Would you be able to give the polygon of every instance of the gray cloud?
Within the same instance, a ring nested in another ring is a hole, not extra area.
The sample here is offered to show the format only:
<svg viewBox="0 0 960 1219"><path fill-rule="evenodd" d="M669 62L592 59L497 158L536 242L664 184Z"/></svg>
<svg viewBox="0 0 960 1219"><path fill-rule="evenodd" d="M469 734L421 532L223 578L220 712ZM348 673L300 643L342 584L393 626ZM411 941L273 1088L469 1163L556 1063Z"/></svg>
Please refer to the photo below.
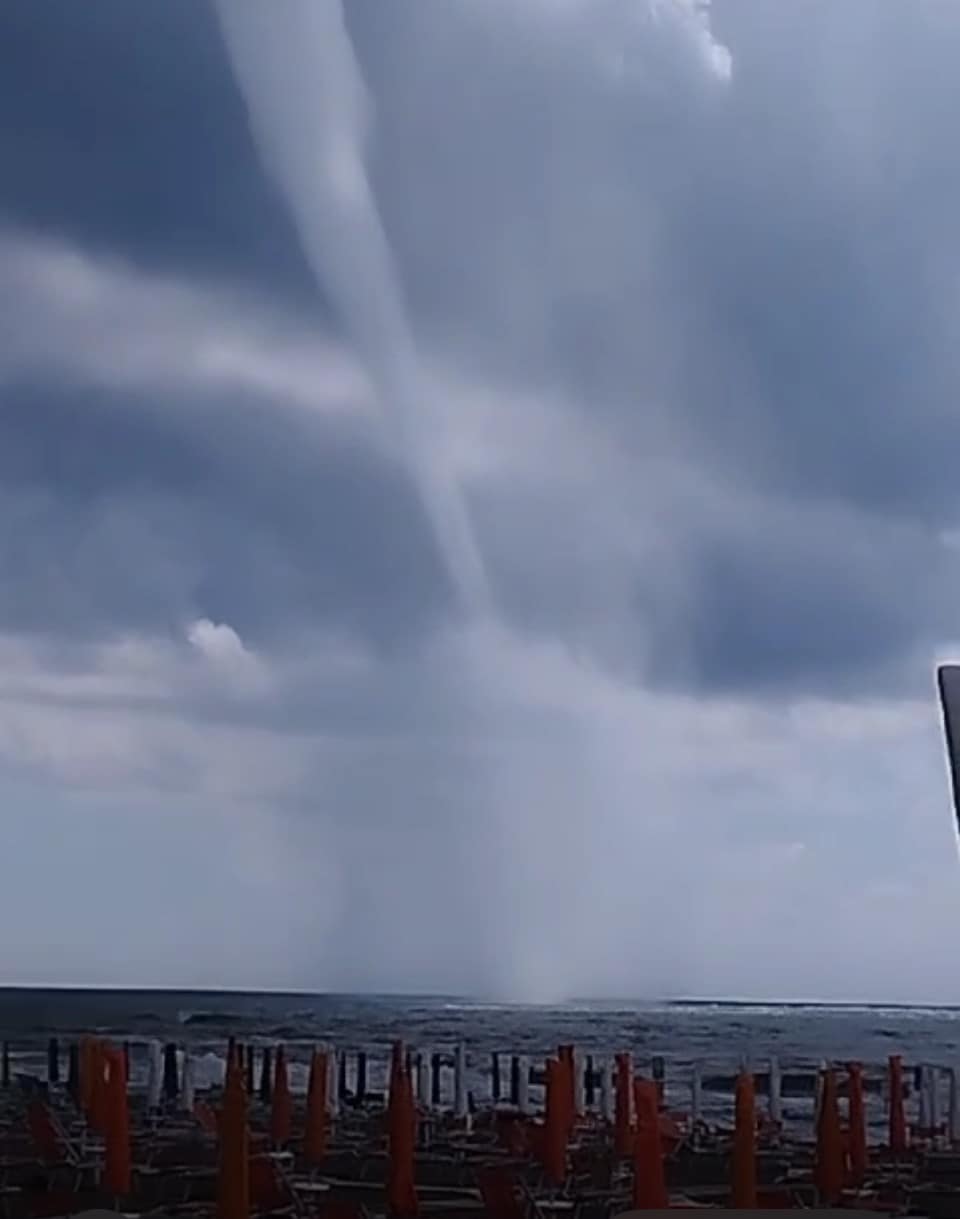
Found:
<svg viewBox="0 0 960 1219"><path fill-rule="evenodd" d="M676 675L704 687L820 682L867 689L932 644L951 617L953 556L941 550L938 533L956 520L952 395L955 377L951 235L958 174L934 137L956 104L956 16L947 5L929 5L920 19L869 4L797 6L770 22L735 4L717 6L715 27L734 46L737 69L727 90L684 89L649 61L611 80L572 39L591 32L590 16L566 38L518 37L468 5L431 13L406 38L433 37L443 48L415 75L404 71L412 43L381 44L369 30L383 127L379 176L385 212L423 321L523 381L561 387L595 426L610 430L638 461L666 457L709 473L712 495L663 530L690 567L679 606L669 601L677 581L660 582L657 566L636 572L640 605L658 621L688 621L690 636L675 642ZM574 544L564 574L573 591L561 617L596 579L599 556L582 557ZM756 518L726 529L715 518L746 487L756 494ZM556 536L578 535L577 515L593 509L577 500L554 505ZM637 496L638 511L666 515L673 509L669 496ZM419 217L438 206L441 218L424 242ZM844 50L870 49L854 68ZM450 81L464 81L459 104Z"/></svg>
<svg viewBox="0 0 960 1219"><path fill-rule="evenodd" d="M150 979L304 984L467 988L548 997L579 991L729 990L875 994L928 995L949 974L941 927L956 916L948 802L928 674L932 657L955 639L957 501L953 476L956 168L943 118L955 108L958 19L952 5L825 4L713 4L713 29L734 55L733 79L719 80L689 30L631 24L632 3L514 4L501 0L423 0L415 6L347 6L351 34L376 104L370 171L422 360L434 451L463 493L502 620L496 627L461 623L435 541L372 390L259 167L211 13L179 1L150 14L109 2L81 22L70 5L7 5L0 16L0 133L10 166L0 194L0 672L0 787L31 859L44 826L68 835L77 816L125 853L170 858L167 832L193 833L197 850L183 865L192 896L170 933L141 918ZM81 928L66 963L102 981L115 965ZM239 918L254 960L219 960L217 943ZM37 977L36 944L18 948L8 974ZM184 964L179 944L193 926L197 961ZM855 875L860 905L841 897ZM42 961L67 968L45 942Z"/></svg>
<svg viewBox="0 0 960 1219"><path fill-rule="evenodd" d="M179 630L182 622L200 616L229 621L258 646L310 623L331 625L387 648L414 641L449 612L450 588L414 491L400 467L363 444L345 423L302 418L282 423L262 403L198 399L185 414L170 419L156 399L147 402L101 389L43 383L6 385L0 424L0 478L6 519L15 526L4 533L2 563L7 575L0 598L0 628L81 633L144 629Z"/></svg>
<svg viewBox="0 0 960 1219"><path fill-rule="evenodd" d="M83 17L70 2L55 0L41 9L19 2L5 7L0 22L4 59L0 136L12 172L5 175L0 209L9 219L163 265L209 267L315 293L300 262L295 240L279 203L256 171L256 160L213 17L206 5L177 0L135 17L121 0L108 0Z"/></svg>

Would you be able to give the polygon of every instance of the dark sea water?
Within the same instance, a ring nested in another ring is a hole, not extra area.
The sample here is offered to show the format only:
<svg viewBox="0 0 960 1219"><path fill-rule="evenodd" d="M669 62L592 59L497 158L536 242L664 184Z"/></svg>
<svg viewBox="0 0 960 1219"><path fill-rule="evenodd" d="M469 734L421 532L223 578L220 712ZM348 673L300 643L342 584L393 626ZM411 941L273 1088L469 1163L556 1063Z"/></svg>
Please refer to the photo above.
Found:
<svg viewBox="0 0 960 1219"><path fill-rule="evenodd" d="M199 1059L201 1080L216 1081L229 1035L258 1046L283 1041L293 1064L292 1086L305 1086L307 1056L317 1043L329 1042L348 1053L362 1048L370 1054L371 1088L381 1087L391 1041L399 1037L420 1050L444 1050L463 1040L468 1048L468 1085L481 1102L490 1096L489 1064L491 1051L543 1056L565 1041L585 1052L603 1056L630 1049L641 1071L658 1055L667 1061L668 1101L683 1106L688 1100L691 1063L701 1061L705 1073L735 1070L744 1057L761 1069L770 1054L776 1054L784 1067L815 1067L823 1058L840 1063L855 1059L880 1068L890 1053L902 1053L907 1064L960 1065L960 1009L940 1008L761 1004L580 1002L553 1007L486 1003L452 998L149 991L0 990L0 1035L11 1042L16 1069L45 1076L45 1044L52 1034L65 1039L88 1031L133 1043L133 1084L143 1079L148 1039L175 1040ZM704 1099L718 1113L730 1100L720 1096ZM799 1119L808 1101L791 1102ZM882 1116L878 1100L871 1116L878 1122Z"/></svg>

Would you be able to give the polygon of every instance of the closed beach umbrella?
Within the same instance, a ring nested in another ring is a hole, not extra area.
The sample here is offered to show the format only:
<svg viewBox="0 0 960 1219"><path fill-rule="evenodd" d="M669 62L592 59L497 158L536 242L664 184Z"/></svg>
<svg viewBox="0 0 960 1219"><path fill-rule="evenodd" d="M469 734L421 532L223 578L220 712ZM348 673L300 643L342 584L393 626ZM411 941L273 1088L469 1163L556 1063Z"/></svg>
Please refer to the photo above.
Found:
<svg viewBox="0 0 960 1219"><path fill-rule="evenodd" d="M732 1163L732 1196L731 1205L733 1209L755 1209L757 1204L756 1149L755 1141L756 1117L755 1087L752 1074L743 1071L737 1078L735 1100L735 1130Z"/></svg>
<svg viewBox="0 0 960 1219"><path fill-rule="evenodd" d="M412 1219L420 1212L415 1185L415 1156L416 1116L412 1095L412 1084L406 1071L401 1067L394 1079L394 1086L391 1090L388 1105L389 1154L388 1161L387 1202L390 1219Z"/></svg>
<svg viewBox="0 0 960 1219"><path fill-rule="evenodd" d="M664 1209L668 1207L668 1196L666 1186L661 1138L657 1087L655 1081L639 1079L634 1084L636 1116L636 1130L634 1148L634 1169L633 1204L636 1209Z"/></svg>
<svg viewBox="0 0 960 1219"><path fill-rule="evenodd" d="M569 1127L569 1103L568 1074L564 1063L557 1059L549 1059L546 1064L546 1087L542 1161L546 1177L551 1185L559 1188L564 1184L567 1174L566 1152Z"/></svg>
<svg viewBox="0 0 960 1219"><path fill-rule="evenodd" d="M615 1152L621 1158L629 1158L633 1150L632 1118L631 1109L633 1082L633 1069L632 1058L629 1053L621 1053L616 1056L615 1128Z"/></svg>
<svg viewBox="0 0 960 1219"><path fill-rule="evenodd" d="M289 1087L286 1059L283 1046L277 1048L271 1115L271 1137L275 1146L280 1147L284 1146L290 1141L292 1124L292 1099Z"/></svg>
<svg viewBox="0 0 960 1219"><path fill-rule="evenodd" d="M869 1166L867 1134L862 1065L853 1062L848 1069L849 1157L849 1175L851 1184L857 1187L863 1186Z"/></svg>
<svg viewBox="0 0 960 1219"><path fill-rule="evenodd" d="M249 1219L249 1156L247 1118L247 1101L241 1072L235 1067L228 1071L219 1126L217 1201L217 1219Z"/></svg>
<svg viewBox="0 0 960 1219"><path fill-rule="evenodd" d="M106 1048L103 1042L94 1040L92 1050L93 1080L91 1102L91 1110L89 1120L94 1130L101 1134L105 1134L109 1113L109 1099L107 1093L107 1065Z"/></svg>
<svg viewBox="0 0 960 1219"><path fill-rule="evenodd" d="M106 1073L105 1094L105 1142L104 1185L107 1191L117 1198L129 1194L131 1186L131 1160L127 1082L124 1056L122 1050L110 1049L105 1052Z"/></svg>
<svg viewBox="0 0 960 1219"><path fill-rule="evenodd" d="M316 1051L312 1057L309 1081L304 1142L304 1157L310 1165L317 1166L322 1162L326 1154L327 1116L327 1098L329 1074L327 1055Z"/></svg>
<svg viewBox="0 0 960 1219"><path fill-rule="evenodd" d="M834 1070L828 1067L823 1073L823 1080L820 1111L817 1126L815 1178L821 1201L830 1204L836 1202L842 1193L844 1176L844 1158L843 1135L840 1120L836 1079Z"/></svg>

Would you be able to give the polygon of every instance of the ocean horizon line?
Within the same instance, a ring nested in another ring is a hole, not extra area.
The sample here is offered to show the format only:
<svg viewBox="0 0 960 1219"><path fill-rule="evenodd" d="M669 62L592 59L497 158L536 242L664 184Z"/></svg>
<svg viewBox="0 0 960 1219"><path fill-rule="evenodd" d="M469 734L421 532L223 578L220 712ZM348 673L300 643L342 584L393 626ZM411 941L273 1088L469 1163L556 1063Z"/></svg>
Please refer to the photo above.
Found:
<svg viewBox="0 0 960 1219"><path fill-rule="evenodd" d="M563 1009L581 1005L629 1008L712 1008L743 1009L772 1007L789 1009L912 1010L960 1011L959 1001L880 999L687 995L671 996L578 996L552 1001L527 1000L500 995L458 993L437 991L329 990L310 988L279 988L214 985L205 987L191 986L66 982L13 982L0 984L0 995L37 993L225 997L355 1000L441 1003L502 1007Z"/></svg>

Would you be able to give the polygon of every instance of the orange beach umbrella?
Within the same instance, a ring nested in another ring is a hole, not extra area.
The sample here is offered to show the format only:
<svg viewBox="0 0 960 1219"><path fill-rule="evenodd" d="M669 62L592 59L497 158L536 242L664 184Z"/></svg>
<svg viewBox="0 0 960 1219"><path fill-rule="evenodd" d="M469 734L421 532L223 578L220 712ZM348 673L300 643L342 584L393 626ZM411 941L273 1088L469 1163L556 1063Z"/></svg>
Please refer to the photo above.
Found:
<svg viewBox="0 0 960 1219"><path fill-rule="evenodd" d="M235 1061L228 1069L222 1109L219 1122L219 1143L217 1197L217 1219L249 1219L249 1140L247 1124L247 1100L241 1071Z"/></svg>
<svg viewBox="0 0 960 1219"><path fill-rule="evenodd" d="M117 1198L129 1194L131 1187L131 1157L128 1100L125 1056L121 1050L111 1049L105 1052L106 1069L105 1098L105 1151L104 1184L107 1191Z"/></svg>
<svg viewBox="0 0 960 1219"><path fill-rule="evenodd" d="M659 1118L658 1089L653 1080L637 1079L634 1083L634 1095L637 1119L634 1146L634 1165L633 1204L636 1209L666 1209L669 1205L665 1177Z"/></svg>
<svg viewBox="0 0 960 1219"><path fill-rule="evenodd" d="M756 1126L756 1109L754 1080L752 1074L741 1071L736 1083L735 1106L735 1126L732 1167L733 1171L731 1205L733 1209L757 1209L756 1146L755 1140Z"/></svg>
<svg viewBox="0 0 960 1219"><path fill-rule="evenodd" d="M315 1052L312 1058L309 1078L304 1145L304 1156L311 1165L317 1166L324 1160L326 1152L327 1122L327 1086L329 1067L327 1054L320 1052Z"/></svg>
<svg viewBox="0 0 960 1219"><path fill-rule="evenodd" d="M842 1192L844 1176L844 1156L843 1135L840 1120L836 1076L832 1067L824 1070L820 1112L817 1123L816 1146L815 1181L823 1202L830 1204L838 1200Z"/></svg>
<svg viewBox="0 0 960 1219"><path fill-rule="evenodd" d="M851 1063L848 1068L849 1157L849 1182L856 1187L862 1186L865 1180L869 1165L863 1079L863 1067L858 1063Z"/></svg>
<svg viewBox="0 0 960 1219"><path fill-rule="evenodd" d="M272 1142L279 1148L290 1142L292 1127L292 1098L289 1087L286 1058L284 1050L281 1045L276 1051L274 1082L272 1100L270 1129ZM240 1071L239 1062L236 1069Z"/></svg>
<svg viewBox="0 0 960 1219"><path fill-rule="evenodd" d="M568 1114L569 1100L567 1085L567 1072L564 1064L558 1059L549 1059L546 1064L545 1114L542 1142L542 1161L546 1176L551 1185L559 1187L565 1182L567 1173L566 1155L569 1124Z"/></svg>
<svg viewBox="0 0 960 1219"><path fill-rule="evenodd" d="M106 1133L108 1119L107 1072L106 1047L102 1041L96 1039L91 1042L91 1070L92 1074L90 1100L90 1109L88 1115L88 1122L96 1132L102 1135Z"/></svg>
<svg viewBox="0 0 960 1219"><path fill-rule="evenodd" d="M409 1073L402 1064L395 1064L388 1104L388 1129L389 1147L387 1193L388 1212L392 1219L413 1219L420 1211L415 1185L415 1158L416 1116Z"/></svg>

